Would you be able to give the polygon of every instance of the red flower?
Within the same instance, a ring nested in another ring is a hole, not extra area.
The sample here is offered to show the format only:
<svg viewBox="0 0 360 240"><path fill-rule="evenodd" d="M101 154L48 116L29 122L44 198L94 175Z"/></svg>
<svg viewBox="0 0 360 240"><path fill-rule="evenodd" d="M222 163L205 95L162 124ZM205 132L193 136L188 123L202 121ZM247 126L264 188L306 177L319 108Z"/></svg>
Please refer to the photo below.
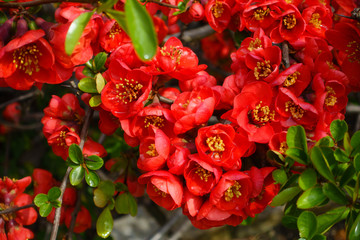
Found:
<svg viewBox="0 0 360 240"><path fill-rule="evenodd" d="M80 137L76 133L71 131L65 126L63 126L63 127L49 136L47 140L48 140L48 144L52 147L54 154L61 157L65 160L67 159L69 146L74 143L79 145L80 141Z"/></svg>
<svg viewBox="0 0 360 240"><path fill-rule="evenodd" d="M63 82L57 79L53 67L55 61L53 52L48 42L42 38L45 34L43 30L30 30L20 37L12 40L7 45L0 49L0 78L4 78L7 85L18 90L26 90L30 89L34 82L43 83L58 83Z"/></svg>
<svg viewBox="0 0 360 240"><path fill-rule="evenodd" d="M141 175L138 180L140 184L147 184L147 193L152 200L160 206L161 206L168 210L173 210L181 206L182 202L183 194L183 188L179 178L166 171L154 171Z"/></svg>
<svg viewBox="0 0 360 240"><path fill-rule="evenodd" d="M212 189L218 182L221 176L222 172L221 167L213 166L204 161L199 155L195 154L189 156L190 160L184 170L184 176L188 190L193 194L198 196L202 196L210 192Z"/></svg>
<svg viewBox="0 0 360 240"><path fill-rule="evenodd" d="M80 233L85 231L91 227L92 220L89 212L85 207L81 206L81 208L76 217L74 231L76 233ZM71 221L72 217L72 213L74 210L74 208L70 208L66 210L65 215L65 224L69 229Z"/></svg>
<svg viewBox="0 0 360 240"><path fill-rule="evenodd" d="M99 41L100 45L105 51L110 52L114 51L117 47L123 44L131 41L127 34L124 31L114 19L106 21L100 30L99 35Z"/></svg>
<svg viewBox="0 0 360 240"><path fill-rule="evenodd" d="M186 166L188 161L188 157L190 154L190 152L188 148L180 146L176 146L175 144L175 150L172 154L167 160L167 165L169 169L169 172L176 175L183 175L185 166Z"/></svg>
<svg viewBox="0 0 360 240"><path fill-rule="evenodd" d="M321 5L316 5L307 8L303 11L302 15L307 24L306 27L306 31L316 36L323 38L325 38L325 32L331 28L332 26L332 12L327 8Z"/></svg>
<svg viewBox="0 0 360 240"><path fill-rule="evenodd" d="M134 115L140 110L144 107L144 103L147 99L150 92L152 83L151 79L152 77L146 73L140 70L132 70L128 68L125 64L117 60L115 60L110 62L110 65L108 71L109 81L103 89L101 95L102 102L107 109L110 109L114 116L118 117L120 120L125 119Z"/></svg>
<svg viewBox="0 0 360 240"><path fill-rule="evenodd" d="M207 20L209 24L215 31L220 32L224 31L226 29L230 22L231 16L231 9L227 2L226 1L218 0L211 0L206 4L205 9L205 15Z"/></svg>
<svg viewBox="0 0 360 240"><path fill-rule="evenodd" d="M32 175L34 186L34 196L35 196L40 193L42 193L47 194L48 192L54 184L53 182L53 178L52 173L46 170L35 168Z"/></svg>

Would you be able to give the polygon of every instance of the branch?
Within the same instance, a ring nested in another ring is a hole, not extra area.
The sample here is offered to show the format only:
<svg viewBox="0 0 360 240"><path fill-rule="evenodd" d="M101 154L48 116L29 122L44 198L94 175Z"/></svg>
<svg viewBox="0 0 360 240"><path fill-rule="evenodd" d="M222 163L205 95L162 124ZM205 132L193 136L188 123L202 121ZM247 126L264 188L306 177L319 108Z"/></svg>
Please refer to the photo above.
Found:
<svg viewBox="0 0 360 240"><path fill-rule="evenodd" d="M33 203L30 204L18 207L7 208L7 209L0 211L0 215L6 214L18 211L24 209L26 209L31 207L35 207L35 204Z"/></svg>
<svg viewBox="0 0 360 240"><path fill-rule="evenodd" d="M0 124L10 128L21 130L28 130L37 129L42 127L42 125L41 123L37 123L26 125L15 124L10 122L4 121L1 119L0 120Z"/></svg>
<svg viewBox="0 0 360 240"><path fill-rule="evenodd" d="M201 27L189 30L183 32L182 39L185 42L191 42L195 40L199 40L205 37L212 35L212 34L216 32L209 26L211 25L206 25ZM180 34L181 33L177 33L175 34L169 35L164 39L165 43L169 38L173 36L179 38Z"/></svg>
<svg viewBox="0 0 360 240"><path fill-rule="evenodd" d="M96 1L88 0L33 0L35 1L25 2L0 2L0 8L12 8L25 7L29 7L41 5L51 3L73 2L80 3L92 3Z"/></svg>
<svg viewBox="0 0 360 240"><path fill-rule="evenodd" d="M155 0L148 0L145 2L154 3L155 3L161 6L165 6L166 7L178 9L178 6L162 2Z"/></svg>
<svg viewBox="0 0 360 240"><path fill-rule="evenodd" d="M29 98L31 98L36 95L39 94L39 91L35 90L37 91L30 92L26 94L20 96L12 99L1 104L0 105L0 109L1 109L12 103L28 99ZM0 9L2 6L2 2L0 2Z"/></svg>
<svg viewBox="0 0 360 240"><path fill-rule="evenodd" d="M168 98L164 97L160 95L157 95L160 101L171 105L172 103L173 105L174 101Z"/></svg>
<svg viewBox="0 0 360 240"><path fill-rule="evenodd" d="M89 107L88 108L85 116L86 118L84 124L81 131L80 138L80 143L79 145L81 149L83 149L87 134L91 118L93 113L93 109ZM52 229L50 240L56 240L58 230L60 223L61 207L60 207L56 209L55 214L54 225ZM62 204L62 200L64 192L65 191L68 177L72 168L68 167L64 177L60 186L61 194L59 198L60 204Z"/></svg>
<svg viewBox="0 0 360 240"><path fill-rule="evenodd" d="M284 63L285 67L285 68L289 68L290 67L289 52L289 47L287 42L283 42L282 45L282 59Z"/></svg>

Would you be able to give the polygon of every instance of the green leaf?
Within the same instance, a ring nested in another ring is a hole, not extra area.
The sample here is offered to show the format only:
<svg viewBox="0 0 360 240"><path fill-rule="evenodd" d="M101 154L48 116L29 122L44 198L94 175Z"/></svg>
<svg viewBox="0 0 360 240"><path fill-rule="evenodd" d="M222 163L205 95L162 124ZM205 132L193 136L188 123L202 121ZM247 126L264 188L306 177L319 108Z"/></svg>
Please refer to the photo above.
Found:
<svg viewBox="0 0 360 240"><path fill-rule="evenodd" d="M345 163L350 161L349 157L347 156L346 152L339 148L337 148L336 150L335 148L334 155L336 161Z"/></svg>
<svg viewBox="0 0 360 240"><path fill-rule="evenodd" d="M101 52L97 54L94 59L94 70L97 72L99 72L104 66L107 59L107 54L105 52Z"/></svg>
<svg viewBox="0 0 360 240"><path fill-rule="evenodd" d="M61 193L61 192L60 188L56 187L52 187L48 192L48 200L51 202L56 200L60 197Z"/></svg>
<svg viewBox="0 0 360 240"><path fill-rule="evenodd" d="M97 187L94 191L93 198L94 203L97 207L101 208L105 207L108 202L108 198L104 192L98 188Z"/></svg>
<svg viewBox="0 0 360 240"><path fill-rule="evenodd" d="M324 195L321 187L314 187L307 190L301 195L297 201L297 207L301 209L306 209L314 207L321 204L322 202L326 200L326 196Z"/></svg>
<svg viewBox="0 0 360 240"><path fill-rule="evenodd" d="M66 35L65 44L65 50L66 54L70 56L73 52L86 26L94 13L94 11L90 11L92 12L85 12L83 13L74 20L71 24Z"/></svg>
<svg viewBox="0 0 360 240"><path fill-rule="evenodd" d="M294 198L301 190L300 188L296 186L297 187L290 187L285 189L276 195L273 199L270 205L273 206L279 206L284 204Z"/></svg>
<svg viewBox="0 0 360 240"><path fill-rule="evenodd" d="M55 200L50 202L52 206L52 207L57 208L61 207L61 204L59 200Z"/></svg>
<svg viewBox="0 0 360 240"><path fill-rule="evenodd" d="M328 152L326 152L326 148L321 148L316 146L312 148L311 153L311 160L313 164L316 169L321 175L327 179L332 182L334 182L334 177L330 169L329 161L327 160L330 160Z"/></svg>
<svg viewBox="0 0 360 240"><path fill-rule="evenodd" d="M85 66L82 72L84 75L88 77L93 78L95 77L95 74L89 67Z"/></svg>
<svg viewBox="0 0 360 240"><path fill-rule="evenodd" d="M344 146L345 151L347 154L349 156L353 148L352 147L350 143L350 137L348 132L346 132L344 136L343 144Z"/></svg>
<svg viewBox="0 0 360 240"><path fill-rule="evenodd" d="M299 185L301 189L305 191L310 188L316 185L317 181L317 175L314 169L309 168L302 173L299 178Z"/></svg>
<svg viewBox="0 0 360 240"><path fill-rule="evenodd" d="M318 226L317 233L322 234L326 232L336 223L346 218L349 212L349 209L344 206L338 208L336 208L326 212L327 213L322 214L318 216L317 217Z"/></svg>
<svg viewBox="0 0 360 240"><path fill-rule="evenodd" d="M356 240L360 239L360 215L359 213L352 225L349 232L349 240Z"/></svg>
<svg viewBox="0 0 360 240"><path fill-rule="evenodd" d="M125 4L125 14L127 25L128 30L128 34L131 39L135 50L140 59L144 61L148 61L152 59L155 55L158 47L157 38L153 22L150 16L145 7L140 4L137 0L127 0Z"/></svg>
<svg viewBox="0 0 360 240"><path fill-rule="evenodd" d="M326 137L320 139L315 145L316 146L332 147L334 147L334 145L335 145L333 140L330 136L326 136Z"/></svg>
<svg viewBox="0 0 360 240"><path fill-rule="evenodd" d="M297 162L306 165L308 164L308 156L306 152L301 149L292 147L291 148L289 147L286 151L286 155L290 157L296 161Z"/></svg>
<svg viewBox="0 0 360 240"><path fill-rule="evenodd" d="M360 131L356 131L358 132L355 132L351 138L351 139L350 143L353 148L358 148L356 147L360 146Z"/></svg>
<svg viewBox="0 0 360 240"><path fill-rule="evenodd" d="M96 155L92 155L88 157L87 156L86 162L87 163L85 163L88 169L92 170L96 170L100 169L103 165L104 162L102 158Z"/></svg>
<svg viewBox="0 0 360 240"><path fill-rule="evenodd" d="M283 217L281 223L287 228L293 229L297 229L297 220L298 218L294 216L288 215L287 215Z"/></svg>
<svg viewBox="0 0 360 240"><path fill-rule="evenodd" d="M306 134L304 128L300 125L296 126L289 127L286 138L287 140L287 144L289 148L298 148L304 151L305 152L307 152L307 145Z"/></svg>
<svg viewBox="0 0 360 240"><path fill-rule="evenodd" d="M82 163L83 163L83 156L81 148L76 144L75 143L70 146L68 152L69 150L69 157L72 162L78 165Z"/></svg>
<svg viewBox="0 0 360 240"><path fill-rule="evenodd" d="M90 187L97 187L100 181L100 179L96 172L90 170L87 172L85 172L85 179L87 183Z"/></svg>
<svg viewBox="0 0 360 240"><path fill-rule="evenodd" d="M356 171L353 165L351 164L349 164L349 165L340 179L340 187L343 187L344 186L352 180L355 175Z"/></svg>
<svg viewBox="0 0 360 240"><path fill-rule="evenodd" d="M314 240L326 240L326 236L322 235L316 235L311 239Z"/></svg>
<svg viewBox="0 0 360 240"><path fill-rule="evenodd" d="M40 193L39 195L38 193L34 199L34 203L37 207L41 207L40 206L47 203L48 201L48 196L46 194Z"/></svg>
<svg viewBox="0 0 360 240"><path fill-rule="evenodd" d="M106 84L106 80L103 77L101 73L98 73L96 76L96 88L98 93L101 93L102 90Z"/></svg>
<svg viewBox="0 0 360 240"><path fill-rule="evenodd" d="M123 191L128 191L128 188L124 183L118 182L115 184L115 187L116 191L122 192Z"/></svg>
<svg viewBox="0 0 360 240"><path fill-rule="evenodd" d="M282 164L285 162L285 159L283 155L279 152L271 150L267 151L267 156L269 159L274 160L279 163Z"/></svg>
<svg viewBox="0 0 360 240"><path fill-rule="evenodd" d="M127 33L128 33L128 27L126 22L125 13L123 12L111 9L106 10L107 13L111 18L116 20L116 21L123 30Z"/></svg>
<svg viewBox="0 0 360 240"><path fill-rule="evenodd" d="M79 83L78 84L79 89L84 92L89 93L98 93L96 86L96 82L94 78L91 78L88 77L81 79Z"/></svg>
<svg viewBox="0 0 360 240"><path fill-rule="evenodd" d="M78 167L72 169L69 176L70 182L73 186L80 184L84 177L85 171L85 170L82 166L78 166Z"/></svg>
<svg viewBox="0 0 360 240"><path fill-rule="evenodd" d="M52 207L50 203L44 203L46 204L42 204L39 209L39 213L42 217L46 217L51 213Z"/></svg>
<svg viewBox="0 0 360 240"><path fill-rule="evenodd" d="M360 172L360 155L358 152L354 158L354 162L353 162L356 173Z"/></svg>
<svg viewBox="0 0 360 240"><path fill-rule="evenodd" d="M108 0L106 1L100 5L97 9L98 14L99 13L112 8L113 6L117 1L118 0Z"/></svg>
<svg viewBox="0 0 360 240"><path fill-rule="evenodd" d="M105 238L109 237L111 232L113 228L113 218L109 209L109 207L106 207L100 215L97 220L96 224L96 228L98 236Z"/></svg>
<svg viewBox="0 0 360 240"><path fill-rule="evenodd" d="M115 210L120 214L126 214L130 213L132 217L133 216L136 216L137 212L137 204L135 198L129 193L122 193L116 198L115 205Z"/></svg>
<svg viewBox="0 0 360 240"><path fill-rule="evenodd" d="M345 133L348 131L348 127L347 123L343 120L335 120L331 123L330 128L330 130L331 134L335 140L336 142L341 141L344 137Z"/></svg>
<svg viewBox="0 0 360 240"><path fill-rule="evenodd" d="M92 97L91 97L89 101L89 105L92 107L98 107L101 103L101 95L96 95Z"/></svg>
<svg viewBox="0 0 360 240"><path fill-rule="evenodd" d="M337 203L344 205L348 204L348 201L344 192L335 185L336 184L330 183L325 183L323 186L323 193L331 200Z"/></svg>
<svg viewBox="0 0 360 240"><path fill-rule="evenodd" d="M98 188L109 198L110 198L114 195L115 191L115 186L113 182L111 181L103 181L100 183Z"/></svg>
<svg viewBox="0 0 360 240"><path fill-rule="evenodd" d="M280 169L276 169L278 170L273 171L272 175L274 180L275 180L276 184L277 183L283 184L286 183L287 179L287 175L285 171L286 170Z"/></svg>
<svg viewBox="0 0 360 240"><path fill-rule="evenodd" d="M297 221L297 225L300 233L300 237L302 237L308 239L312 239L312 237L316 234L317 226L317 221L316 216L313 212L307 211L305 211L301 213Z"/></svg>

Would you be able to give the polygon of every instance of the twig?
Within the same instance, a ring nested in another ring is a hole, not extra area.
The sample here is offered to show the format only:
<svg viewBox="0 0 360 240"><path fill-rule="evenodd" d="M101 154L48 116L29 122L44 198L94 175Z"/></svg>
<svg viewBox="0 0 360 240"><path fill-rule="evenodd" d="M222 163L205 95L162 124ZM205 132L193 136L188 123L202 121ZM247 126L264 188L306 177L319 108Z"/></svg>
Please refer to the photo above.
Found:
<svg viewBox="0 0 360 240"><path fill-rule="evenodd" d="M80 143L79 145L82 150L87 136L88 129L93 112L93 108L88 107L87 111L86 112L86 118L80 134ZM61 207L56 209L55 213L55 217L54 224L51 234L50 240L56 240L58 230L60 222L61 208ZM62 204L62 200L64 192L66 188L67 181L69 174L72 169L71 167L68 167L64 177L60 186L61 194L59 198L60 204Z"/></svg>
<svg viewBox="0 0 360 240"><path fill-rule="evenodd" d="M282 57L285 67L285 68L289 68L290 67L289 52L289 47L287 42L286 41L282 43Z"/></svg>
<svg viewBox="0 0 360 240"><path fill-rule="evenodd" d="M35 1L25 2L0 2L0 8L12 8L25 7L29 7L41 5L51 3L58 3L67 2L86 3L90 4L94 1L84 0L33 0Z"/></svg>
<svg viewBox="0 0 360 240"><path fill-rule="evenodd" d="M0 215L6 214L18 211L24 209L26 209L31 207L35 207L35 204L33 203L30 204L18 207L7 208L7 209L0 211Z"/></svg>
<svg viewBox="0 0 360 240"><path fill-rule="evenodd" d="M174 102L174 101L168 98L164 97L160 95L158 95L159 100L162 102L169 104L173 104Z"/></svg>
<svg viewBox="0 0 360 240"><path fill-rule="evenodd" d="M39 92L37 89L36 91L30 92L26 94L22 95L12 99L1 104L0 105L0 109L1 109L12 103L20 101L25 100L34 96L38 94ZM2 3L0 1L0 9Z"/></svg>
<svg viewBox="0 0 360 240"><path fill-rule="evenodd" d="M155 3L161 6L165 6L166 7L178 9L178 6L162 2L155 0L148 0L145 2Z"/></svg>
<svg viewBox="0 0 360 240"><path fill-rule="evenodd" d="M211 35L216 32L208 25L207 25L194 29L188 30L183 32L182 39L185 42L193 42L191 41L199 40L203 38ZM163 40L166 41L169 39L169 38L174 36L175 37L179 38L180 34L181 33L177 33L175 34L169 35Z"/></svg>
<svg viewBox="0 0 360 240"><path fill-rule="evenodd" d="M40 123L36 123L27 125L23 125L15 124L10 122L4 121L0 119L0 124L10 128L21 130L30 130L40 128L42 127L42 124Z"/></svg>

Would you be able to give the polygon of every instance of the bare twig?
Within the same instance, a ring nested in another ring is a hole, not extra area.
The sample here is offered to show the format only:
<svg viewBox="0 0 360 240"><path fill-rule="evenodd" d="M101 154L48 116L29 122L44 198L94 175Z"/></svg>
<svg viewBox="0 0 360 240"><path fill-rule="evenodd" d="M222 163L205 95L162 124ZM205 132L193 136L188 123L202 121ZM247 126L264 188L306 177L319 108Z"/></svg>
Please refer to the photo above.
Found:
<svg viewBox="0 0 360 240"><path fill-rule="evenodd" d="M84 124L81 131L80 138L80 143L79 145L82 150L87 136L88 129L93 112L93 109L89 107L86 112L85 118L86 117ZM51 234L50 240L56 240L58 230L60 222L61 208L57 208L55 212L54 226L53 227ZM64 177L60 186L61 194L58 200L59 200L62 205L62 200L64 192L65 191L68 177L72 168L68 167Z"/></svg>
<svg viewBox="0 0 360 240"><path fill-rule="evenodd" d="M35 204L33 203L19 207L16 207L8 208L4 210L0 211L0 215L6 214L18 211L23 209L32 208L30 207L35 207Z"/></svg>
<svg viewBox="0 0 360 240"><path fill-rule="evenodd" d="M211 35L216 32L208 25L207 25L194 29L188 30L183 32L182 39L185 42L193 42L191 41L199 40L203 38ZM166 41L169 39L169 38L174 36L175 37L179 38L180 34L181 33L177 33L175 34L169 35L163 40Z"/></svg>
<svg viewBox="0 0 360 240"><path fill-rule="evenodd" d="M1 109L12 103L25 100L29 98L31 98L36 95L40 93L39 92L38 90L34 91L33 91L23 95L17 97L5 102L1 104L0 105L0 109ZM2 3L0 1L0 9Z"/></svg>
<svg viewBox="0 0 360 240"><path fill-rule="evenodd" d="M145 2L154 3L155 3L161 6L169 7L170 8L174 8L178 9L178 6L162 2L155 0L148 0Z"/></svg>
<svg viewBox="0 0 360 240"><path fill-rule="evenodd" d="M40 128L42 127L42 124L41 123L37 123L26 125L15 124L10 122L4 121L0 119L0 124L5 126L8 127L15 129L22 130L30 130Z"/></svg>
<svg viewBox="0 0 360 240"><path fill-rule="evenodd" d="M174 102L174 101L168 98L164 97L160 95L158 95L159 100L162 102L169 104L173 104Z"/></svg>
<svg viewBox="0 0 360 240"><path fill-rule="evenodd" d="M41 5L51 3L58 3L67 2L86 3L90 3L90 4L95 1L87 0L33 0L35 1L23 2L0 2L0 8L12 8L25 7L29 7Z"/></svg>
<svg viewBox="0 0 360 240"><path fill-rule="evenodd" d="M286 41L282 43L282 59L284 63L285 67L285 68L289 68L290 67L289 52L289 47L287 42Z"/></svg>

